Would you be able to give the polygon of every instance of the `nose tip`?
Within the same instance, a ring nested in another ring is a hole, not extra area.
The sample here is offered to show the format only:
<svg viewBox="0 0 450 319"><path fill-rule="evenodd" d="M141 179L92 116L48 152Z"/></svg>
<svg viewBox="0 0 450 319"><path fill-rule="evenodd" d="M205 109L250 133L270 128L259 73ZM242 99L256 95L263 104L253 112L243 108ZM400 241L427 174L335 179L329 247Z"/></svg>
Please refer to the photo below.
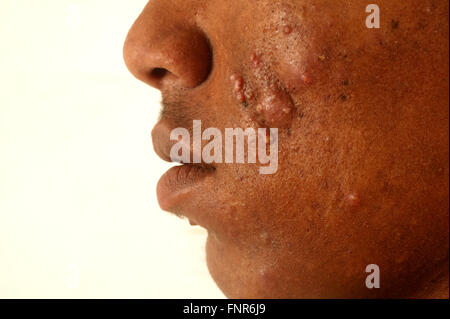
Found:
<svg viewBox="0 0 450 319"><path fill-rule="evenodd" d="M152 18L153 14L142 14L130 30L124 45L124 60L129 70L135 77L153 87L162 90L171 87L194 88L200 85L207 79L212 67L212 52L209 41L205 34L194 26L189 26L179 21L164 19L165 23L156 24L157 20Z"/></svg>

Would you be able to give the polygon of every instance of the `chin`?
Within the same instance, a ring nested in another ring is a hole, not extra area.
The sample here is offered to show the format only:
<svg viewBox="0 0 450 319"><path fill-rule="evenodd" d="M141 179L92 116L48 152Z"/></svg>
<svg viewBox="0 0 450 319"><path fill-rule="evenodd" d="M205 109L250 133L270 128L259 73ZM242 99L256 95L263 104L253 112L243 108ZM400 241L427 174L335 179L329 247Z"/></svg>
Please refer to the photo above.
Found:
<svg viewBox="0 0 450 319"><path fill-rule="evenodd" d="M281 277L285 269L269 261L268 255L264 256L264 253L253 255L253 252L249 252L232 244L228 245L222 242L218 241L214 235L209 233L206 246L207 266L212 277L225 296L232 299L279 299L302 298L308 298L307 294L302 294L301 291L292 291L291 287L299 287L296 282L291 282L291 285L287 285L285 280Z"/></svg>

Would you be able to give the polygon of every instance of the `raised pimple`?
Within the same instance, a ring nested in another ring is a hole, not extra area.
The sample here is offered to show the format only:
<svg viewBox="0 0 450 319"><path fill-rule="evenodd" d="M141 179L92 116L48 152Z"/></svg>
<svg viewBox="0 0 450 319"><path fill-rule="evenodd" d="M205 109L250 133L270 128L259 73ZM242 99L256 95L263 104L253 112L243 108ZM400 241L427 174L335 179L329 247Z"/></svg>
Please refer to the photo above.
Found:
<svg viewBox="0 0 450 319"><path fill-rule="evenodd" d="M263 112L263 106L260 104L259 103L256 107L256 112L260 114Z"/></svg>
<svg viewBox="0 0 450 319"><path fill-rule="evenodd" d="M245 96L246 100L252 101L250 100L252 100L254 96L253 92L249 89L247 89L244 94L245 94Z"/></svg>
<svg viewBox="0 0 450 319"><path fill-rule="evenodd" d="M235 79L234 83L234 87L235 91L242 91L244 86L244 81L242 77L239 77Z"/></svg>
<svg viewBox="0 0 450 319"><path fill-rule="evenodd" d="M292 100L288 94L281 89L275 90L270 89L264 93L263 98L256 108L257 113L259 114L263 122L267 125L274 127L284 127L288 126L292 117L292 110L294 107Z"/></svg>
<svg viewBox="0 0 450 319"><path fill-rule="evenodd" d="M236 91L236 96L237 100L241 103L244 103L246 101L245 94L241 91L237 92Z"/></svg>
<svg viewBox="0 0 450 319"><path fill-rule="evenodd" d="M292 27L288 25L287 25L283 27L283 32L285 35L289 35L292 31Z"/></svg>
<svg viewBox="0 0 450 319"><path fill-rule="evenodd" d="M352 192L345 197L344 202L345 206L349 207L350 208L354 208L360 205L360 198L358 193L354 192Z"/></svg>
<svg viewBox="0 0 450 319"><path fill-rule="evenodd" d="M307 74L303 74L301 77L302 80L304 84L309 85L312 83L312 79L311 76L310 76Z"/></svg>
<svg viewBox="0 0 450 319"><path fill-rule="evenodd" d="M245 82L242 76L237 73L235 73L230 76L230 80L232 81L233 85L234 93L236 98L239 103L244 103L246 100L246 96L244 92Z"/></svg>
<svg viewBox="0 0 450 319"><path fill-rule="evenodd" d="M253 63L254 67L259 67L261 63L262 59L262 55L255 52L254 54L253 52L250 58L251 62Z"/></svg>

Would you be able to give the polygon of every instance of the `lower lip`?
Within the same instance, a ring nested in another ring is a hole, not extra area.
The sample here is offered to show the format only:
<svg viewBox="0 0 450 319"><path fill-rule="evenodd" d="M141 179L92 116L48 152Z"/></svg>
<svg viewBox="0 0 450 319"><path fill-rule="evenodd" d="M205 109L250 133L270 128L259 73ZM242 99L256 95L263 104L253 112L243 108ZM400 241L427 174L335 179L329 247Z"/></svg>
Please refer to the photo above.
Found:
<svg viewBox="0 0 450 319"><path fill-rule="evenodd" d="M166 211L170 211L175 213L180 204L186 196L188 196L194 191L196 186L204 180L204 178L214 172L214 168L208 168L197 165L181 165L170 168L160 179L157 188L157 195L159 204L162 209Z"/></svg>

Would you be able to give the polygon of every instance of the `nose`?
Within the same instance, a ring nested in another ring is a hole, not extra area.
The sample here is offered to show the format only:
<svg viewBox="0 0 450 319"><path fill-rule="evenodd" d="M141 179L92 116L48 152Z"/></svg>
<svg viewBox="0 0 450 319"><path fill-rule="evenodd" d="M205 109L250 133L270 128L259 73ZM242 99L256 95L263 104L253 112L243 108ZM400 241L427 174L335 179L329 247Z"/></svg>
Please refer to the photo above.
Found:
<svg viewBox="0 0 450 319"><path fill-rule="evenodd" d="M207 78L211 70L212 60L212 52L207 35L195 24L188 10L175 10L172 5L174 1L160 0L154 0L149 2L130 30L124 45L124 60L129 70L135 77L153 87L162 91L171 87L188 88L194 88L202 84Z"/></svg>

